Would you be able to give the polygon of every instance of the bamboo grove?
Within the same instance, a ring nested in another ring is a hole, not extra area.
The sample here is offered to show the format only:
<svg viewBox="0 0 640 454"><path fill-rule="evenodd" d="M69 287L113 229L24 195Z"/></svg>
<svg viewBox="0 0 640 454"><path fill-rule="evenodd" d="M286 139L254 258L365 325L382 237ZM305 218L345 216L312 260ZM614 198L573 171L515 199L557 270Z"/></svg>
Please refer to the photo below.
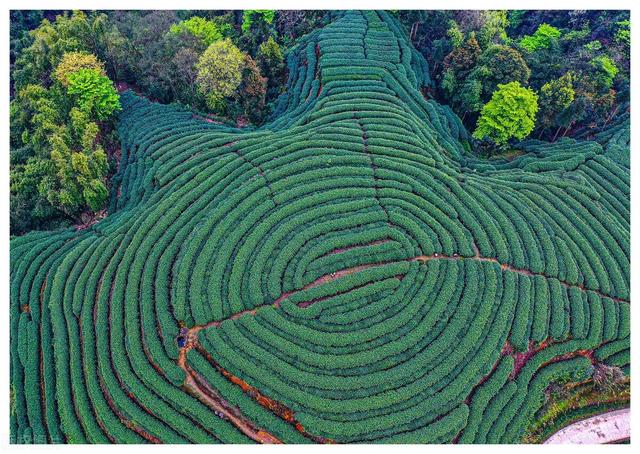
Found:
<svg viewBox="0 0 640 454"><path fill-rule="evenodd" d="M346 12L329 25L305 36L288 57L289 83L267 127L243 129L203 119L185 108L155 104L128 92L123 95L119 130L123 154L113 186L108 217L86 229L32 233L11 240L11 436L15 443L316 443L517 443L542 403L546 387L555 380L581 381L589 377L596 362L619 366L629 374L629 176L628 119L588 140L563 139L551 144L530 140L521 144L526 153L514 159L483 160L469 154L466 130L449 108L426 99L419 90L430 83L425 60L413 49L395 21L384 12Z"/></svg>

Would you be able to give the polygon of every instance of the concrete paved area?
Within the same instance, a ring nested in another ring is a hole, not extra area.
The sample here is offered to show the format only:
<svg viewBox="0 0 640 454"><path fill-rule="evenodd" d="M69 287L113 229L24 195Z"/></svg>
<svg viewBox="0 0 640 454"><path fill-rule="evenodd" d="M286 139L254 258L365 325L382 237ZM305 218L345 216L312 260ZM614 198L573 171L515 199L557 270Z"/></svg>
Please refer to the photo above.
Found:
<svg viewBox="0 0 640 454"><path fill-rule="evenodd" d="M544 442L546 444L599 444L610 443L626 439L630 437L630 409L627 408L598 415L575 423L568 426L557 432Z"/></svg>

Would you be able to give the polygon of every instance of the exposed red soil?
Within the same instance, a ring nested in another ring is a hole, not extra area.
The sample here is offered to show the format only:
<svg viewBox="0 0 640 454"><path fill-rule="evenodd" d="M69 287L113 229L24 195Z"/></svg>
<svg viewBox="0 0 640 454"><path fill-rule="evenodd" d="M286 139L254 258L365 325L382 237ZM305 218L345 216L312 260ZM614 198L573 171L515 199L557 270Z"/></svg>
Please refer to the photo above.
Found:
<svg viewBox="0 0 640 454"><path fill-rule="evenodd" d="M180 351L177 363L186 373L185 381L183 385L184 389L212 409L218 416L228 420L242 432L256 442L264 444L280 444L283 442L267 431L258 427L251 421L247 418L243 416L239 409L229 404L199 373L189 366L187 359L187 353L190 349L195 348L202 354L220 371L222 369L211 358L210 354L205 351L200 347L196 337L197 331L188 330L186 334L186 344ZM224 376L229 378L229 374Z"/></svg>
<svg viewBox="0 0 640 454"><path fill-rule="evenodd" d="M511 347L511 354L514 359L514 368L510 375L510 379L517 377L520 371L529 360L529 359L552 343L549 339L547 339L537 346L535 346L533 341L530 341L528 347L527 351L523 352L518 352L513 350L513 347Z"/></svg>
<svg viewBox="0 0 640 454"><path fill-rule="evenodd" d="M120 93L121 93L128 90L131 90L135 92L136 91L132 89L127 82L117 82L116 84L116 88L119 94Z"/></svg>
<svg viewBox="0 0 640 454"><path fill-rule="evenodd" d="M195 114L194 115L193 113L192 118L210 123L217 124L223 124L222 122L215 120L209 117L204 116Z"/></svg>
<svg viewBox="0 0 640 454"><path fill-rule="evenodd" d="M448 256L440 255L436 253L436 254L428 256L419 256L408 260L413 261L420 261L424 262L435 259L446 260L460 260L458 259L474 260L482 262L489 262L498 264L503 271L509 271L528 276L542 276L546 278L552 278L542 273L536 273L526 269L517 268L511 265L499 262L498 259L490 257L483 257L478 254L474 257ZM590 291L602 297L610 298L612 300L619 303L630 303L630 301L605 294L597 290L593 290L586 287L582 284L572 284L556 278L562 286L569 288L577 288L583 291Z"/></svg>
<svg viewBox="0 0 640 454"><path fill-rule="evenodd" d="M510 379L516 378L523 367L534 355L548 347L555 344L549 337L536 346L533 341L530 341L527 351L523 352L515 352L510 344L507 348L508 341L503 348L503 354L511 354L514 358L514 369L510 375ZM594 357L592 348L587 350L579 350L554 357L550 360L543 363L541 367L548 365L555 362L571 359L580 356L588 358L593 364L597 363Z"/></svg>
<svg viewBox="0 0 640 454"><path fill-rule="evenodd" d="M265 444L281 444L282 442L276 437L265 430L254 425L250 420L243 416L239 410L228 403L219 395L197 371L190 367L186 359L186 354L189 348L193 348L196 341L195 339L189 339L187 346L180 351L178 364L186 373L186 377L183 386L185 390L200 400L206 405L214 410L218 416L219 415L230 422L246 435L255 441Z"/></svg>
<svg viewBox="0 0 640 454"><path fill-rule="evenodd" d="M85 219L85 221L75 226L76 231L81 231L86 229L94 225L107 215L106 209L103 209L94 214L95 213L87 212L82 214L81 217Z"/></svg>
<svg viewBox="0 0 640 454"><path fill-rule="evenodd" d="M504 345L501 351L501 356L504 356L513 354L514 350L514 349L509 340L506 340Z"/></svg>
<svg viewBox="0 0 640 454"><path fill-rule="evenodd" d="M197 339L192 339L192 347L195 347L209 362L213 367L232 383L239 387L259 404L287 422L293 425L301 434L317 443L333 443L333 441L327 438L314 436L306 431L300 422L296 420L294 411L276 400L272 399L260 392L257 388L250 385L245 381L226 370L219 363L213 359L211 355L198 344ZM276 438L264 431L258 431L263 438L268 434L266 442L270 444L272 438Z"/></svg>
<svg viewBox="0 0 640 454"><path fill-rule="evenodd" d="M234 320L245 315L255 315L260 308L270 306L278 309L281 305L282 301L299 292L323 285L345 276L370 268L396 262L390 261L356 266L340 270L320 277L300 289L285 292L272 303L241 311L230 316L222 320L217 320L201 325L196 325L190 328L189 332L196 334L199 330L211 327L219 327L224 320ZM484 262L498 263L503 271L508 271L531 276L539 274L544 276L544 274L538 273L534 273L526 269L519 269L509 265L500 263L497 259L493 258L477 256L471 257L463 257L456 254L452 256L447 256L436 253L431 255L422 255L407 259L405 260L410 262L417 261L424 263L433 260L474 260ZM305 308L327 298L319 298L317 299L298 303L298 307ZM590 290L603 297L611 298L613 301L629 303L629 301L605 295L597 291ZM526 352L530 355L523 359L525 361L535 353L548 345L543 342L536 351ZM586 291L584 286L570 284L566 282L558 281L563 285L567 287L576 287ZM518 355L516 362L521 359ZM503 349L511 346L505 345Z"/></svg>
<svg viewBox="0 0 640 454"><path fill-rule="evenodd" d="M242 415L239 409L231 405L218 394L198 372L189 366L187 359L187 352L194 348L207 359L212 366L233 384L239 387L259 404L292 425L304 436L318 443L333 443L333 441L322 437L318 437L308 433L302 425L295 418L294 412L284 405L264 395L257 389L225 369L205 350L200 345L197 339L197 334L204 326L195 326L188 330L182 328L186 333L186 345L180 350L177 364L187 373L183 386L185 390L200 400L215 411L219 415L233 424L242 432L253 440L263 444L279 444L283 442L267 431L258 427L250 420ZM255 309L235 314L229 319L234 319L246 314L255 314ZM218 326L222 322L213 322L205 326Z"/></svg>

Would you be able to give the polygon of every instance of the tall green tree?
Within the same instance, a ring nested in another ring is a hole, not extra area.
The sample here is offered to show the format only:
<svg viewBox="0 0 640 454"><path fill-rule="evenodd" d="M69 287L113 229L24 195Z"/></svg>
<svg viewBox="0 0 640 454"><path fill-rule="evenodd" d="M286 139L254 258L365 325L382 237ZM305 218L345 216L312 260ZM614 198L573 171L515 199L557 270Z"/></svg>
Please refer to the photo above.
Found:
<svg viewBox="0 0 640 454"><path fill-rule="evenodd" d="M243 12L242 23L242 28L243 32L247 32L251 30L252 26L261 27L265 25L269 25L273 23L275 16L275 10L246 10Z"/></svg>
<svg viewBox="0 0 640 454"><path fill-rule="evenodd" d="M231 28L231 24L224 24L221 26L211 20L197 16L191 16L193 17L170 26L170 33L177 34L189 34L202 41L205 46L208 46L214 42L221 39L227 35Z"/></svg>
<svg viewBox="0 0 640 454"><path fill-rule="evenodd" d="M573 85L573 75L569 72L561 77L548 82L541 87L539 95L539 104L538 121L543 130L550 127L556 126L560 127L565 125L560 121L561 115L571 104L574 100L575 96L575 91Z"/></svg>
<svg viewBox="0 0 640 454"><path fill-rule="evenodd" d="M526 62L522 56L517 50L505 45L493 45L486 49L480 56L478 60L478 66L470 76L481 81L483 89L483 101L488 100L497 89L500 84L506 84L513 81L517 81L522 85L526 85L530 77L531 72Z"/></svg>
<svg viewBox="0 0 640 454"><path fill-rule="evenodd" d="M265 118L265 102L267 90L267 78L263 77L257 64L250 56L246 55L245 60L244 68L242 72L242 80L238 90L240 105L242 106L243 114L248 120L254 123L259 123Z"/></svg>
<svg viewBox="0 0 640 454"><path fill-rule="evenodd" d="M178 51L183 48L194 49L199 55L206 47L203 42L189 33L169 33L171 26L179 21L175 11L156 10L154 11L115 11L110 16L111 31L106 36L108 61L115 61L118 81L125 82L151 99L166 103L176 100L183 100L177 97L184 92L183 87L174 83L171 61Z"/></svg>
<svg viewBox="0 0 640 454"><path fill-rule="evenodd" d="M118 94L109 78L102 74L98 70L91 68L83 68L71 73L67 76L68 84L67 90L69 95L73 96L75 102L78 107L87 113L87 115L98 120L105 120L121 108Z"/></svg>
<svg viewBox="0 0 640 454"><path fill-rule="evenodd" d="M452 70L457 80L463 80L475 66L481 53L481 49L475 36L476 35L472 33L469 38L459 45L454 48L444 59L443 63L445 72L449 70Z"/></svg>
<svg viewBox="0 0 640 454"><path fill-rule="evenodd" d="M196 81L201 92L207 99L207 103L213 110L219 110L224 101L224 98L234 95L242 80L242 72L245 67L245 55L228 39L217 41L211 44L201 56L196 66L197 70L197 76Z"/></svg>
<svg viewBox="0 0 640 454"><path fill-rule="evenodd" d="M259 45L264 42L271 36L275 34L275 20L276 14L275 10L244 10L241 21L241 29L242 33L240 37L237 41L238 46L245 52L254 58L257 53Z"/></svg>
<svg viewBox="0 0 640 454"><path fill-rule="evenodd" d="M449 27L447 31L447 35L449 38L454 49L458 48L464 41L464 33L460 29L456 21L451 19L449 22Z"/></svg>
<svg viewBox="0 0 640 454"><path fill-rule="evenodd" d="M520 46L530 52L534 52L538 50L548 48L553 42L559 39L561 35L561 31L555 27L545 23L539 25L539 26L533 35L524 36L520 41Z"/></svg>
<svg viewBox="0 0 640 454"><path fill-rule="evenodd" d="M267 78L268 84L269 98L274 99L279 94L279 88L284 88L285 76L285 67L283 54L280 47L273 37L270 36L267 40L259 46L257 57L257 62L263 75Z"/></svg>
<svg viewBox="0 0 640 454"><path fill-rule="evenodd" d="M104 180L108 171L107 156L104 150L97 140L99 129L95 122L90 121L88 112L80 108L73 107L70 113L70 121L67 127L61 129L50 138L52 147L51 156L52 172L44 177L39 185L39 190L53 206L59 205L70 213L74 213L86 206L93 211L97 211L103 207L107 197L107 189Z"/></svg>
<svg viewBox="0 0 640 454"><path fill-rule="evenodd" d="M10 71L12 74L15 62L25 48L29 47L32 41L29 31L38 27L43 18L43 11L33 10L12 10L10 13Z"/></svg>
<svg viewBox="0 0 640 454"><path fill-rule="evenodd" d="M523 139L529 135L535 126L535 116L538 110L538 97L533 90L521 86L519 82L509 82L511 83L498 85L498 89L494 92L491 99L482 109L473 137L480 140L488 140L499 146L504 145L512 138Z"/></svg>
<svg viewBox="0 0 640 454"><path fill-rule="evenodd" d="M498 44L508 42L508 37L506 31L508 24L508 16L506 10L490 10L481 12L482 21L478 31L478 40L482 48L487 47L492 44Z"/></svg>
<svg viewBox="0 0 640 454"><path fill-rule="evenodd" d="M328 22L329 15L327 11L317 10L278 10L274 22L279 40L285 47L294 43L295 39L320 27Z"/></svg>
<svg viewBox="0 0 640 454"><path fill-rule="evenodd" d="M615 78L619 71L615 63L609 56L603 55L591 59L590 64L594 71L593 76L598 85L598 89L603 92L611 88Z"/></svg>

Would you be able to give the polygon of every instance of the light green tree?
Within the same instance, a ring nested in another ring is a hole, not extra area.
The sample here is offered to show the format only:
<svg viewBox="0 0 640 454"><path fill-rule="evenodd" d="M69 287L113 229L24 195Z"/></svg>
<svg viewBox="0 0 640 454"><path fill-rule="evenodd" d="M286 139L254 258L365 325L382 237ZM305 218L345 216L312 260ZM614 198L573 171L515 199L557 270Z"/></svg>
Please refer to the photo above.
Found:
<svg viewBox="0 0 640 454"><path fill-rule="evenodd" d="M199 39L207 46L211 45L214 42L223 38L225 33L232 27L228 24L224 24L220 26L212 21L198 16L194 16L186 20L180 22L171 26L169 32L173 34L189 34Z"/></svg>
<svg viewBox="0 0 640 454"><path fill-rule="evenodd" d="M624 20L616 23L618 27L615 33L614 38L616 42L622 43L628 46L630 45L631 32L630 31L630 20Z"/></svg>
<svg viewBox="0 0 640 454"><path fill-rule="evenodd" d="M447 35L449 38L453 47L453 48L457 48L463 44L464 40L464 35L460 28L455 20L449 20L449 27L447 31Z"/></svg>
<svg viewBox="0 0 640 454"><path fill-rule="evenodd" d="M483 22L477 34L477 38L481 47L483 49L493 43L501 43L508 42L509 38L506 32L506 29L509 24L508 19L508 12L505 10L490 10L482 12L482 20Z"/></svg>
<svg viewBox="0 0 640 454"><path fill-rule="evenodd" d="M588 43L583 45L584 49L590 53L593 54L598 51L602 49L602 43L598 40L593 40Z"/></svg>
<svg viewBox="0 0 640 454"><path fill-rule="evenodd" d="M533 90L522 87L519 82L509 82L511 83L498 85L498 89L494 92L491 99L482 109L473 137L480 140L487 139L498 145L505 145L511 138L523 139L530 134L534 127L536 114L538 109L538 97Z"/></svg>
<svg viewBox="0 0 640 454"><path fill-rule="evenodd" d="M110 79L95 69L81 69L67 75L68 84L68 93L76 97L78 106L85 111L99 120L104 120L110 116L121 108L118 94Z"/></svg>
<svg viewBox="0 0 640 454"><path fill-rule="evenodd" d="M206 97L208 105L215 110L225 98L234 95L242 80L242 72L245 66L245 55L228 39L224 39L212 43L201 56L196 66L197 72L196 82L201 93Z"/></svg>
<svg viewBox="0 0 640 454"><path fill-rule="evenodd" d="M241 27L243 32L246 32L250 30L252 25L257 22L261 22L265 24L271 24L275 17L275 10L244 10L243 14L242 25Z"/></svg>
<svg viewBox="0 0 640 454"><path fill-rule="evenodd" d="M539 97L539 112L538 119L541 126L545 128L557 125L558 116L571 105L575 97L575 91L573 85L573 74L569 72L559 78L552 80L546 83L541 87Z"/></svg>
<svg viewBox="0 0 640 454"><path fill-rule="evenodd" d="M601 91L609 90L613 84L615 78L618 73L618 68L611 58L605 55L601 55L592 59L590 62L595 71L593 75L595 80L598 84Z"/></svg>
<svg viewBox="0 0 640 454"><path fill-rule="evenodd" d="M72 73L82 69L91 69L95 70L101 75L106 76L104 65L95 55L84 52L67 52L62 57L53 74L56 80L58 80L63 86L68 87L69 83L68 76Z"/></svg>
<svg viewBox="0 0 640 454"><path fill-rule="evenodd" d="M539 25L533 35L528 35L523 37L520 42L520 46L529 52L533 52L540 49L548 48L554 40L560 38L561 34L560 30L548 24L544 23Z"/></svg>

